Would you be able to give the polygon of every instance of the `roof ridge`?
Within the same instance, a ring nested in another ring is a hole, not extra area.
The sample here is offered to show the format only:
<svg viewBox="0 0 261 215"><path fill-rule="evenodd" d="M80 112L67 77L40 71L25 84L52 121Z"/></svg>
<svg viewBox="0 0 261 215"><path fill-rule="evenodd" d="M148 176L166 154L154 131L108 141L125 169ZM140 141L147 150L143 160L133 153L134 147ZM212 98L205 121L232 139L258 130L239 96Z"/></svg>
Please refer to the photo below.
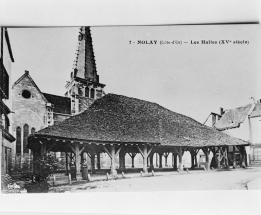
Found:
<svg viewBox="0 0 261 215"><path fill-rule="evenodd" d="M42 94L44 94L58 97L66 98L71 99L69 97L57 95L53 94L47 93L42 92Z"/></svg>

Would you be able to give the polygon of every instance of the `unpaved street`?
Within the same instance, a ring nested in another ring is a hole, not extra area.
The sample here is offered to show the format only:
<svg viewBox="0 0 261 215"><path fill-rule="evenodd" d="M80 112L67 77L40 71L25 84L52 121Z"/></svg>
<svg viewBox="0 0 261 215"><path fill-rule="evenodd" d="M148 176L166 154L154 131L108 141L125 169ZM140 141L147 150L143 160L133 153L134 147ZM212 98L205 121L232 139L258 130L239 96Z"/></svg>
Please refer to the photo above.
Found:
<svg viewBox="0 0 261 215"><path fill-rule="evenodd" d="M228 171L221 171L199 172L195 171L190 173L184 172L181 174L176 172L162 173L158 173L153 177L141 177L125 179L121 179L105 181L96 181L82 184L74 185L66 185L54 187L49 192L63 192L67 191L74 192L109 192L148 191L189 191L212 190L247 190L247 182L251 181L258 178L261 178L261 168L250 168L248 169L239 169Z"/></svg>

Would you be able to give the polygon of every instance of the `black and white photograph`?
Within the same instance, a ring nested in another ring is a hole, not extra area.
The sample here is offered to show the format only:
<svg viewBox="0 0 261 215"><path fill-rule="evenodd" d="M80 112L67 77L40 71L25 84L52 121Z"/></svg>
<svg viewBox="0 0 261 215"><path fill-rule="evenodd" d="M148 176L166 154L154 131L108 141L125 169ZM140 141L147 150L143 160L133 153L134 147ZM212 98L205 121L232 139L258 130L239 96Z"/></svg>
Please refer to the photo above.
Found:
<svg viewBox="0 0 261 215"><path fill-rule="evenodd" d="M56 195L74 197L87 195L126 195L134 193L200 192L232 192L249 193L261 190L261 72L261 25L257 23L243 23L209 24L116 25L44 26L1 26L0 49L0 81L1 113L0 124L1 158L1 195L22 198L29 195L44 194L46 198Z"/></svg>

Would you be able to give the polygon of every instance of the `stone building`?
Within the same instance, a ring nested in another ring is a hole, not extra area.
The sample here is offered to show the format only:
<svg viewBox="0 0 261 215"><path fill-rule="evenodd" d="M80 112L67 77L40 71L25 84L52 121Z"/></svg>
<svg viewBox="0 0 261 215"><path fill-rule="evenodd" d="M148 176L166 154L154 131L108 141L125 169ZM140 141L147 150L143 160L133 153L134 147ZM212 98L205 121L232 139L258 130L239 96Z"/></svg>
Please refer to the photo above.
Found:
<svg viewBox="0 0 261 215"><path fill-rule="evenodd" d="M41 92L40 90L29 74L26 70L25 73L13 84L12 89L12 96L13 110L14 112L12 124L13 126L13 132L16 137L15 145L15 149L13 152L13 156L15 159L15 167L20 167L24 169L30 169L31 165L31 153L27 147L27 139L30 134L35 132L39 130L52 125L57 124L62 121L71 116L71 102L69 98L53 95Z"/></svg>
<svg viewBox="0 0 261 215"><path fill-rule="evenodd" d="M66 91L65 96L71 98L71 109L73 115L80 113L87 109L96 99L100 98L105 95L104 89L105 85L99 82L99 76L97 73L94 53L93 50L92 39L90 29L89 27L81 27L78 38L79 44L76 55L76 58L73 70L70 75L70 81L67 82L66 87Z"/></svg>
<svg viewBox="0 0 261 215"><path fill-rule="evenodd" d="M7 29L8 28L1 28L0 43L0 51L1 49L0 56L0 143L1 145L0 150L1 160L0 158L1 164L1 175L7 174L11 171L12 165L12 154L14 146L13 142L14 142L15 138L11 134L12 127L11 123L12 117L11 113L12 107L12 102L10 96L11 69L11 65L14 60L11 47Z"/></svg>
<svg viewBox="0 0 261 215"><path fill-rule="evenodd" d="M40 90L27 71L13 84L12 89L13 111L15 112L13 120L13 131L17 139L15 143L15 149L12 156L15 157L15 166L30 170L32 158L30 150L26 147L27 143L27 139L30 134L38 131L46 127L57 124L73 115L80 113L87 109L93 102L95 100L105 95L103 89L106 85L99 83L99 76L97 73L91 35L89 27L81 27L78 38L79 44L76 55L76 58L73 70L70 75L70 81L67 81L65 97L44 93ZM60 160L64 160L64 155L60 153L56 153Z"/></svg>

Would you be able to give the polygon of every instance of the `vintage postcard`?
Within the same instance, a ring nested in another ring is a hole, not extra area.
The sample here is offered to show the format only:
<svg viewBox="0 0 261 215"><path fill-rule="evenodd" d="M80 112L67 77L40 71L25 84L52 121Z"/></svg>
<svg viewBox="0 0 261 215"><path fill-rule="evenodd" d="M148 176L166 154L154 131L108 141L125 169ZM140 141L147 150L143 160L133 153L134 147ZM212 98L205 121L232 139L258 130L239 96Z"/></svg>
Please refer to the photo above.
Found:
<svg viewBox="0 0 261 215"><path fill-rule="evenodd" d="M225 25L190 25L93 27L89 26L54 28L1 28L1 146L1 193L25 194L30 193L59 193L175 191L228 190L257 190L261 188L261 102L260 87L261 28L259 24Z"/></svg>

